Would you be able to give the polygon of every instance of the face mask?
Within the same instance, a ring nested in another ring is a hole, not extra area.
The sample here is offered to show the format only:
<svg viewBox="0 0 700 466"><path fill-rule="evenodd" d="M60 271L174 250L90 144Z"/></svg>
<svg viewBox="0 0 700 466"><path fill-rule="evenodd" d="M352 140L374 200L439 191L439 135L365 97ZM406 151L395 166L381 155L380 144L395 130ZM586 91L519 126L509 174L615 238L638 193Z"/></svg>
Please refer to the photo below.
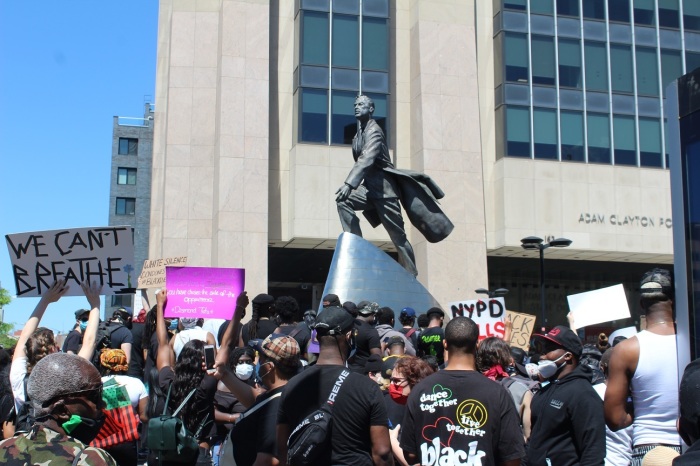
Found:
<svg viewBox="0 0 700 466"><path fill-rule="evenodd" d="M241 380L248 380L251 376L253 374L254 368L251 364L243 363L245 364L238 364L236 367L236 376Z"/></svg>
<svg viewBox="0 0 700 466"><path fill-rule="evenodd" d="M173 331L177 330L178 326L178 319L172 319L168 328L169 330Z"/></svg>
<svg viewBox="0 0 700 466"><path fill-rule="evenodd" d="M270 363L269 361L261 365L257 365L255 369L256 375L256 376L260 382L261 386L265 387L265 385L263 381L263 377L268 375L274 369L272 368L263 374L261 376L260 371L261 367Z"/></svg>
<svg viewBox="0 0 700 466"><path fill-rule="evenodd" d="M88 323L87 321L83 322L82 320L79 325L81 330L81 331L85 331L87 327Z"/></svg>
<svg viewBox="0 0 700 466"><path fill-rule="evenodd" d="M393 401L401 405L405 405L407 402L408 395L404 395L403 392L404 387L400 387L395 385L396 384L390 383L388 389L389 394Z"/></svg>
<svg viewBox="0 0 700 466"><path fill-rule="evenodd" d="M105 421L105 417L101 410L98 419L92 419L83 417L73 414L68 421L62 424L62 427L66 433L68 435L88 445L97 435L101 429Z"/></svg>
<svg viewBox="0 0 700 466"><path fill-rule="evenodd" d="M531 379L536 380L546 380L557 374L564 366L565 362L560 365L556 363L570 353L565 353L565 354L553 361L547 360L540 360L537 365L530 363L526 364L526 370Z"/></svg>

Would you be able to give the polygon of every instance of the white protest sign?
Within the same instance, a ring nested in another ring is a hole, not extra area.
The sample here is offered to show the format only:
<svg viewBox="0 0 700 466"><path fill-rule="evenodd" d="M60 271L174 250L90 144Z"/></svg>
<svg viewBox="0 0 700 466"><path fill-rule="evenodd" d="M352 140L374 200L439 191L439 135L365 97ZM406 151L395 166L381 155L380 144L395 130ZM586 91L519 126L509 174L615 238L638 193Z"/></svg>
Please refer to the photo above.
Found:
<svg viewBox="0 0 700 466"><path fill-rule="evenodd" d="M57 280L66 279L70 288L66 294L72 296L82 296L83 292L79 284L84 281L95 282L102 286L101 294L107 295L133 293L135 284L132 228L128 226L112 226L108 227L77 228L5 235L12 265L17 297L33 297L40 296Z"/></svg>
<svg viewBox="0 0 700 466"><path fill-rule="evenodd" d="M478 324L480 332L479 340L492 336L503 338L505 333L505 327L503 322L506 310L504 299L501 297L488 299L487 301L479 299L475 300L466 300L447 303L452 313L452 318L462 316L468 317Z"/></svg>
<svg viewBox="0 0 700 466"><path fill-rule="evenodd" d="M143 266L141 274L138 278L138 289L151 288L161 288L166 286L165 279L166 274L165 269L166 266L179 266L183 267L187 265L187 259L186 255L181 257L173 257L161 259L149 259L145 260Z"/></svg>
<svg viewBox="0 0 700 466"><path fill-rule="evenodd" d="M623 285L619 284L613 286L591 291L567 296L568 303L571 311L574 317L574 325L576 329L584 328L590 325L616 320L630 318L630 312Z"/></svg>

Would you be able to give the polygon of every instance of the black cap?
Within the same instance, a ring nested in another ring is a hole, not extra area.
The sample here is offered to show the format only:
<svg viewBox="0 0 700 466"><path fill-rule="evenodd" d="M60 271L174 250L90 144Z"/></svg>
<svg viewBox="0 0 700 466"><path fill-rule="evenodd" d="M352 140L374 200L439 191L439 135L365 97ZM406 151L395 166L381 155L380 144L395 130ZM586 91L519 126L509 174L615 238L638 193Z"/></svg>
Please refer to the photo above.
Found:
<svg viewBox="0 0 700 466"><path fill-rule="evenodd" d="M322 300L322 304L328 302L329 304L323 306L327 307L331 306L340 307L341 303L338 296L335 294L329 294L325 296L324 296Z"/></svg>
<svg viewBox="0 0 700 466"><path fill-rule="evenodd" d="M324 308L317 317L314 326L314 328L319 336L332 335L337 335L346 332L352 328L354 324L354 317L344 309L336 306Z"/></svg>
<svg viewBox="0 0 700 466"><path fill-rule="evenodd" d="M570 352L578 358L580 358L583 351L583 346L580 339L577 334L567 327L562 325L560 325L553 328L548 332L544 334L535 334L533 338L546 340L552 342Z"/></svg>
<svg viewBox="0 0 700 466"><path fill-rule="evenodd" d="M75 311L75 316L76 320L78 320L85 314L89 314L90 310L84 309L79 309Z"/></svg>
<svg viewBox="0 0 700 466"><path fill-rule="evenodd" d="M430 319L432 315L436 315L440 317L444 317L445 313L442 309L435 307L431 307L426 313L426 314Z"/></svg>
<svg viewBox="0 0 700 466"><path fill-rule="evenodd" d="M374 372L381 372L383 365L382 357L377 354L370 355L365 364L364 371L365 373Z"/></svg>
<svg viewBox="0 0 700 466"><path fill-rule="evenodd" d="M661 268L655 268L645 273L640 282L640 287L639 291L642 297L649 296L657 296L661 294L665 295L667 298L672 299L674 290L671 276L669 271Z"/></svg>
<svg viewBox="0 0 700 466"><path fill-rule="evenodd" d="M386 347L389 348L394 345L399 344L405 347L405 343L404 339L400 336L392 336L387 340Z"/></svg>
<svg viewBox="0 0 700 466"><path fill-rule="evenodd" d="M358 313L364 316L368 316L379 313L380 308L379 304L375 302L365 301L361 301L357 306Z"/></svg>

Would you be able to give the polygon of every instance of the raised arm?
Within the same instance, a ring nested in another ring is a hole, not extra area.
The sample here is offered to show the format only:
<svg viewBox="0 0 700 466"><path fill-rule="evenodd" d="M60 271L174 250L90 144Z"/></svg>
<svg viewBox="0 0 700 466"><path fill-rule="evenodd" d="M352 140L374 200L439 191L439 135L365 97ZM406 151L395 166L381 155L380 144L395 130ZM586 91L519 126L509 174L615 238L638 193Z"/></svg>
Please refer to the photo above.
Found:
<svg viewBox="0 0 700 466"><path fill-rule="evenodd" d="M167 366L174 367L174 354L168 343L167 332L164 317L164 307L167 300L167 293L166 289L161 289L156 295L157 306L156 307L156 316L157 320L156 325L156 332L158 343L158 350L156 356L156 366L158 371Z"/></svg>
<svg viewBox="0 0 700 466"><path fill-rule="evenodd" d="M51 287L45 292L24 326L17 342L13 356L13 361L26 356L26 343L29 338L35 331L38 327L40 321L50 303L58 301L67 291L69 287L66 280L60 280L53 283Z"/></svg>
<svg viewBox="0 0 700 466"><path fill-rule="evenodd" d="M90 311L87 326L84 333L82 347L77 355L89 361L90 361L94 352L97 332L99 324L100 318L99 314L100 310L100 295L102 287L97 285L94 280L91 285L87 282L81 283L81 287L86 297L90 307Z"/></svg>

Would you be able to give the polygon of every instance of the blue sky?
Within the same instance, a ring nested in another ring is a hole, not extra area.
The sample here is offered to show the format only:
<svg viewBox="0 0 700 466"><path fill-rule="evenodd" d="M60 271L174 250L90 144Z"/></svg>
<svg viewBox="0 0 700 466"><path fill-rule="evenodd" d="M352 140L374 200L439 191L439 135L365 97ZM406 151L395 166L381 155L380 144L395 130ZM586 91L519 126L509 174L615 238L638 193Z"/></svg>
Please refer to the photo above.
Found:
<svg viewBox="0 0 700 466"><path fill-rule="evenodd" d="M28 2L19 0L0 1L0 174L0 229L3 239L0 249L0 283L14 295L15 290L10 261L4 238L6 234L76 227L104 226L108 220L109 183L113 116L143 117L143 102L154 100L155 84L158 0L85 0ZM88 305L84 297L65 297L49 307L41 324L57 331L69 331L74 323L74 310ZM38 298L18 298L5 308L4 320L15 324L20 329L38 302Z"/></svg>

